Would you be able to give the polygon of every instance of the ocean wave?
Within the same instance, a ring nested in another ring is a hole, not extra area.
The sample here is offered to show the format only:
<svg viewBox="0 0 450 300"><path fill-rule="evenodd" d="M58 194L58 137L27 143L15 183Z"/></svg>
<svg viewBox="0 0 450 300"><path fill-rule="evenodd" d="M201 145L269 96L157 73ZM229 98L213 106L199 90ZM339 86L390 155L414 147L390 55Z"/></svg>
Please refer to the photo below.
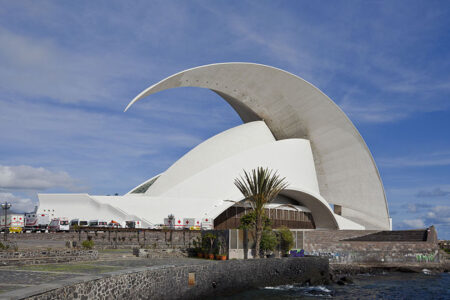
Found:
<svg viewBox="0 0 450 300"><path fill-rule="evenodd" d="M317 286L312 286L290 285L281 285L279 286L271 286L265 287L262 289L268 290L272 290L289 292L293 292L301 294L305 296L318 297L331 297L332 290L331 290L326 287L321 285Z"/></svg>

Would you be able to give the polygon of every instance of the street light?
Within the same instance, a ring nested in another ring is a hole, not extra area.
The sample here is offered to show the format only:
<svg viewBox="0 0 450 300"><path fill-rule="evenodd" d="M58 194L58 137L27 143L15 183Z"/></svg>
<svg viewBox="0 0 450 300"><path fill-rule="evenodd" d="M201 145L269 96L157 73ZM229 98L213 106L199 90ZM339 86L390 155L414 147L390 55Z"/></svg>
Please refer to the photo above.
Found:
<svg viewBox="0 0 450 300"><path fill-rule="evenodd" d="M169 214L168 217L169 228L173 228L174 226L174 220L175 218L173 214Z"/></svg>
<svg viewBox="0 0 450 300"><path fill-rule="evenodd" d="M5 216L5 226L4 231L5 229L4 237L5 242L7 239L7 232L8 234L7 225L7 210L10 209L11 205L12 204L5 201L5 203L2 203L1 206L5 213L4 212Z"/></svg>

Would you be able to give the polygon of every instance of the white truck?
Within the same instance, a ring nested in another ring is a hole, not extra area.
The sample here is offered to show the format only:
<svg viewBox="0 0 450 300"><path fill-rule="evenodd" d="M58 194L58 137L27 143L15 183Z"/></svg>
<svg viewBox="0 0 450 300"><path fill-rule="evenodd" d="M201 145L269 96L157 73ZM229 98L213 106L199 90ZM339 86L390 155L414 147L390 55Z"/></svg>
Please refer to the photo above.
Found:
<svg viewBox="0 0 450 300"><path fill-rule="evenodd" d="M52 219L48 227L48 231L51 232L56 232L67 231L67 233L70 229L69 222L67 218L55 218L53 219Z"/></svg>
<svg viewBox="0 0 450 300"><path fill-rule="evenodd" d="M38 232L36 231L44 232L46 231L50 222L50 216L47 214L43 214L45 213L38 214L35 212L31 213L26 213L25 216L25 230L29 230L33 232Z"/></svg>
<svg viewBox="0 0 450 300"><path fill-rule="evenodd" d="M214 229L214 225L213 221L214 221L212 218L206 217L202 219L201 228L204 230L210 230Z"/></svg>
<svg viewBox="0 0 450 300"><path fill-rule="evenodd" d="M6 220L6 225L5 222L5 217L4 215L0 217L0 225L1 231L9 230L11 232L22 232L25 225L25 218L24 214L16 214L12 213L14 214L8 214Z"/></svg>
<svg viewBox="0 0 450 300"><path fill-rule="evenodd" d="M193 218L185 218L183 219L184 227L185 229L196 230L200 230L201 228L201 219Z"/></svg>

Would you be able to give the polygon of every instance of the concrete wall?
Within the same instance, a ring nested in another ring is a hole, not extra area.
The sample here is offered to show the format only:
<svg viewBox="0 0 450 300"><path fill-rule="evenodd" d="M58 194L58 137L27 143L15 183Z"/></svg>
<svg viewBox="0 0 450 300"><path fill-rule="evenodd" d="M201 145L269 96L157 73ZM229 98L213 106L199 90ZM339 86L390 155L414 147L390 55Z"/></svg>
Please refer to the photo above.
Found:
<svg viewBox="0 0 450 300"><path fill-rule="evenodd" d="M156 269L152 268L131 272L124 272L94 280L63 287L32 296L28 299L197 299L201 297L224 295L256 287L295 283L302 283L319 284L329 281L329 271L328 260L321 258L285 258L283 259L268 259L239 261L237 260L203 263L191 265L168 267Z"/></svg>

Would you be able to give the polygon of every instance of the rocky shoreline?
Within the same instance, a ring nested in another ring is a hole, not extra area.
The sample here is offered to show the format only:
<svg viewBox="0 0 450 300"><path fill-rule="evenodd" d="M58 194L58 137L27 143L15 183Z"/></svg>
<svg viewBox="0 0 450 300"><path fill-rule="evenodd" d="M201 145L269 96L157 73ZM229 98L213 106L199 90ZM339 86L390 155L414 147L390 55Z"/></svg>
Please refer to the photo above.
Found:
<svg viewBox="0 0 450 300"><path fill-rule="evenodd" d="M329 264L330 276L330 281L342 285L352 283L351 276L362 274L372 274L374 275L383 274L387 272L416 273L436 274L437 273L449 272L450 268L450 261L446 261L441 263L413 264Z"/></svg>
<svg viewBox="0 0 450 300"><path fill-rule="evenodd" d="M446 262L438 263L414 264L334 264L330 263L330 276L335 279L336 277L343 276L355 275L360 274L381 274L387 272L417 273L429 272L434 273L438 273L449 272L450 268L450 261L444 261Z"/></svg>

